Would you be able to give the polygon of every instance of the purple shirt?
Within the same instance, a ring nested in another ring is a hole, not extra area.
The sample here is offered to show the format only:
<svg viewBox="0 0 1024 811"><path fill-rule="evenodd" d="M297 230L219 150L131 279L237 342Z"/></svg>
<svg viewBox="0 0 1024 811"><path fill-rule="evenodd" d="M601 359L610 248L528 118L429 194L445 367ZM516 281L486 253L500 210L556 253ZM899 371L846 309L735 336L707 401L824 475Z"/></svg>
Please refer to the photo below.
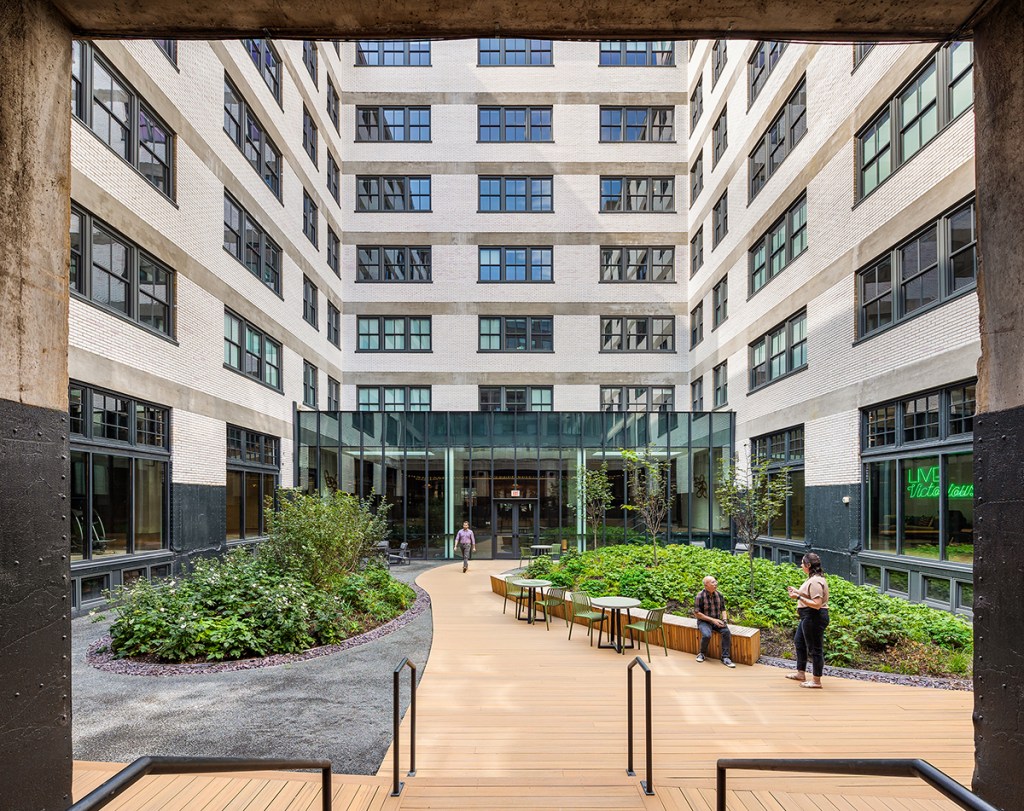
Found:
<svg viewBox="0 0 1024 811"><path fill-rule="evenodd" d="M475 535L471 529L460 529L456 537L456 543L465 544L470 544L475 545Z"/></svg>

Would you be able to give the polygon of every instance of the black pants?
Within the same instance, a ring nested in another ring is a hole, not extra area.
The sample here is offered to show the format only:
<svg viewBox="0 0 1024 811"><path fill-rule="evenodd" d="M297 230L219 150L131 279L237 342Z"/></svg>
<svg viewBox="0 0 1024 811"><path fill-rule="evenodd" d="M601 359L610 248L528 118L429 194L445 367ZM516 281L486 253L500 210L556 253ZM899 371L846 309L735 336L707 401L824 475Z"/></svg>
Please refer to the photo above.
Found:
<svg viewBox="0 0 1024 811"><path fill-rule="evenodd" d="M721 655L722 659L731 658L731 633L727 625L720 627L705 621L699 620L697 624L701 635L700 652L706 656L712 633L719 633L721 636Z"/></svg>
<svg viewBox="0 0 1024 811"><path fill-rule="evenodd" d="M803 607L798 609L799 623L794 636L797 658L797 671L806 672L808 657L811 662L813 676L821 678L824 666L823 643L824 632L829 623L828 609L815 609Z"/></svg>

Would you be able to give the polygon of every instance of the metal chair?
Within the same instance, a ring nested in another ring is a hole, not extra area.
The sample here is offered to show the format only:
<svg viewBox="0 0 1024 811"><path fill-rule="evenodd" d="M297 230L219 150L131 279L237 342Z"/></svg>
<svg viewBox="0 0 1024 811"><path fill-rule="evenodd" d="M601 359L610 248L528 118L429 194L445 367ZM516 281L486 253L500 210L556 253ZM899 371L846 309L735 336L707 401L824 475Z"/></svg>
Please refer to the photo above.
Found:
<svg viewBox="0 0 1024 811"><path fill-rule="evenodd" d="M521 552L519 561L522 566L524 560L528 565L533 559L533 553L532 549L528 546L520 546L520 552Z"/></svg>
<svg viewBox="0 0 1024 811"><path fill-rule="evenodd" d="M527 591L522 587L514 585L510 582L514 579L519 579L520 575L510 575L505 577L505 598L503 604L503 614L506 613L507 603L510 599L516 604L517 610L522 601L527 600Z"/></svg>
<svg viewBox="0 0 1024 811"><path fill-rule="evenodd" d="M543 609L544 616L547 629L550 630L549 619L549 614L552 608L562 607L567 626L569 624L568 613L565 596L565 589L557 587L550 587L542 599L536 601L535 605Z"/></svg>
<svg viewBox="0 0 1024 811"><path fill-rule="evenodd" d="M626 624L624 628L629 629L631 642L634 642L634 631L643 633L646 647L648 660L650 660L649 637L652 632L660 631L664 649L667 657L667 642L663 619L667 606L650 610L646 619Z"/></svg>
<svg viewBox="0 0 1024 811"><path fill-rule="evenodd" d="M407 564L411 564L411 560L408 542L402 542L396 552L389 552L388 557L389 563Z"/></svg>
<svg viewBox="0 0 1024 811"><path fill-rule="evenodd" d="M593 643L593 626L596 621L599 625L599 629L603 627L603 622L607 620L607 615L602 611L594 610L590 597L581 591L573 591L571 597L573 618L569 626L569 640L577 618L583 619L588 622L588 631L591 647Z"/></svg>

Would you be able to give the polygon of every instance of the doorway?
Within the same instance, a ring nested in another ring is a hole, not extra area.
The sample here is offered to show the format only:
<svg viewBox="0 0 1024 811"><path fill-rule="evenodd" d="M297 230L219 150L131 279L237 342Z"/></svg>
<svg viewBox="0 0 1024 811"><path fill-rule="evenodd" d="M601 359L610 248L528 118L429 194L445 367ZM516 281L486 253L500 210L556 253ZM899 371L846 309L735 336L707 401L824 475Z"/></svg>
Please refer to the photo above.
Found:
<svg viewBox="0 0 1024 811"><path fill-rule="evenodd" d="M525 499L521 500L495 500L493 522L495 545L494 556L498 558L520 558L522 550L537 542L537 525L538 511L534 500Z"/></svg>

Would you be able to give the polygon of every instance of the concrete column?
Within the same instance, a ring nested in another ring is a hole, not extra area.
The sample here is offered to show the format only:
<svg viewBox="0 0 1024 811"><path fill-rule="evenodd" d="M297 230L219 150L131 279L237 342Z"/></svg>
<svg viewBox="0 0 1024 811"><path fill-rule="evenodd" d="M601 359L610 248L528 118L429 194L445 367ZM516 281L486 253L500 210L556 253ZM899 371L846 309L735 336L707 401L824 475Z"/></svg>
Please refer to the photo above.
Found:
<svg viewBox="0 0 1024 811"><path fill-rule="evenodd" d="M70 32L65 22L45 0L8 0L0 5L0 388L0 764L0 809L64 809L70 804L72 760L71 733L69 551L67 510L68 460L67 391L68 245L70 178Z"/></svg>
<svg viewBox="0 0 1024 811"><path fill-rule="evenodd" d="M982 356L979 366L979 414L975 422L976 536L975 559L975 734L976 746L975 791L1000 809L1021 807L1020 765L1024 757L1024 614L1020 605L1024 584L1024 320L1024 247L1021 226L1024 216L1024 0L1001 0L975 28L975 95L977 188L981 266L979 286Z"/></svg>

